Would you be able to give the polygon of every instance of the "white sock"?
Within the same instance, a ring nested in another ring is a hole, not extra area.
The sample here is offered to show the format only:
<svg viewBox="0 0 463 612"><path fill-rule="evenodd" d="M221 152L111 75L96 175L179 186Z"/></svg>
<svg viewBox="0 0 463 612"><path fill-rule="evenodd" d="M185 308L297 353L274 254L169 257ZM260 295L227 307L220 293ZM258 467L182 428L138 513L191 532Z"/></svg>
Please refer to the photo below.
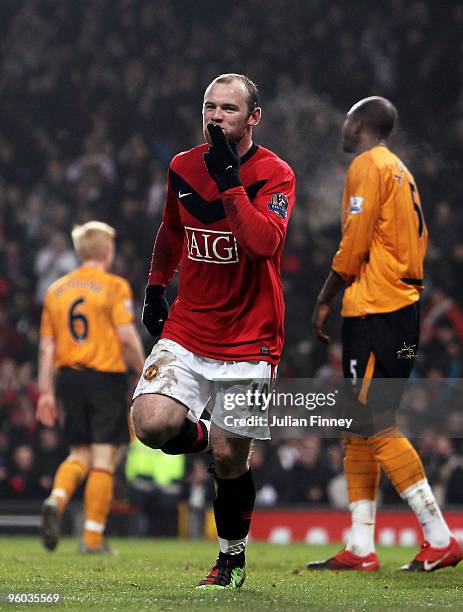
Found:
<svg viewBox="0 0 463 612"><path fill-rule="evenodd" d="M450 543L451 533L437 503L427 480L425 479L411 486L401 493L402 499L406 500L416 516L422 527L425 540L433 547L438 548L445 548Z"/></svg>
<svg viewBox="0 0 463 612"><path fill-rule="evenodd" d="M364 499L349 504L349 508L351 512L352 520L351 528L346 549L354 554L358 556L365 556L374 552L374 539L376 508L376 501Z"/></svg>
<svg viewBox="0 0 463 612"><path fill-rule="evenodd" d="M247 543L248 537L246 536L245 538L237 540L229 540L222 538L218 537L219 543L220 551L227 554L231 555L235 555L239 554L244 551Z"/></svg>

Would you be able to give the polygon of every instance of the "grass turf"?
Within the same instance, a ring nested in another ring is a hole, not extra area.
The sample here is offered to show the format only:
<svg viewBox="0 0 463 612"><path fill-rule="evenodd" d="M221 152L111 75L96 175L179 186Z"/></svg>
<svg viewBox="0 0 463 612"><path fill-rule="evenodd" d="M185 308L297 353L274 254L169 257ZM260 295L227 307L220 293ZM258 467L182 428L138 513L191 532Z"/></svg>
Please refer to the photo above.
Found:
<svg viewBox="0 0 463 612"><path fill-rule="evenodd" d="M184 610L188 612L226 610L339 610L343 612L369 610L463 610L463 566L426 574L409 574L396 572L398 567L412 558L417 550L397 547L378 549L383 566L379 572L308 572L304 565L309 561L326 558L339 550L339 546L275 545L253 542L247 547L248 577L242 589L207 592L193 589L197 582L206 574L215 558L218 549L214 543L200 541L164 540L113 539L111 543L119 556L100 556L82 555L76 552L77 540L64 538L54 554L43 550L38 539L18 537L1 537L0 542L0 589L1 593L61 593L61 603L45 606L52 609L147 610ZM0 609L19 609L44 608L45 604L9 604L3 595L0 601Z"/></svg>

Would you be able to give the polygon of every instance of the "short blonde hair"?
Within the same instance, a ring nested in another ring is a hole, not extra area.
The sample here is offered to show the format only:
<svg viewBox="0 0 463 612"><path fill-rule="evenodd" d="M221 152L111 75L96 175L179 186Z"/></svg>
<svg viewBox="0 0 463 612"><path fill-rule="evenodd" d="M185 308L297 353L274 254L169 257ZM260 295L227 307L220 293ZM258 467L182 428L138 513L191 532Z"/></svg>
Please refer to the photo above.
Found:
<svg viewBox="0 0 463 612"><path fill-rule="evenodd" d="M103 260L107 254L109 248L113 245L116 234L115 229L104 222L96 221L90 221L82 225L74 227L71 233L73 244L76 251L82 261L93 259L98 260Z"/></svg>
<svg viewBox="0 0 463 612"><path fill-rule="evenodd" d="M245 75L236 73L226 73L215 77L208 87L207 90L211 85L218 84L223 84L228 85L238 81L245 90L247 94L247 102L249 114L252 114L259 105L258 94L258 89L255 83L250 78Z"/></svg>

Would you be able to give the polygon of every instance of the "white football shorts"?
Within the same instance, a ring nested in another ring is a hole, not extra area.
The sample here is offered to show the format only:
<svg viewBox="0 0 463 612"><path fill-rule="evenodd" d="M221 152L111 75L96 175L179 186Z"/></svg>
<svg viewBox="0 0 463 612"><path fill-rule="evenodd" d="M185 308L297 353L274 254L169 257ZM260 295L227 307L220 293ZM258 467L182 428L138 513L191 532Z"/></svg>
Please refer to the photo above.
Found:
<svg viewBox="0 0 463 612"><path fill-rule="evenodd" d="M189 411L187 415L192 421L197 421L205 410L210 413L212 422L222 429L236 435L261 440L270 439L269 419L268 410L263 410L261 403L248 400L258 393L265 393L270 389L277 368L265 361L221 361L196 355L174 341L162 338L153 348L151 353L145 361L143 373L134 392L133 399L143 394L159 394L169 396L182 403Z"/></svg>

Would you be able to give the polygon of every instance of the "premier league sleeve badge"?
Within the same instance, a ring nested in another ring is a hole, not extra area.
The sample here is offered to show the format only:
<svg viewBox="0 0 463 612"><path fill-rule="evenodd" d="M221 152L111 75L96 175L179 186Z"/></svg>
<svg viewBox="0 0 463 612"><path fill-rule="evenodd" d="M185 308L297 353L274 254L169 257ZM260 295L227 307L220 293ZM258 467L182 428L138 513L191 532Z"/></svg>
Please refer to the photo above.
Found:
<svg viewBox="0 0 463 612"><path fill-rule="evenodd" d="M285 219L287 217L288 201L287 197L282 193L276 193L272 195L272 199L268 206L269 210L281 218Z"/></svg>

